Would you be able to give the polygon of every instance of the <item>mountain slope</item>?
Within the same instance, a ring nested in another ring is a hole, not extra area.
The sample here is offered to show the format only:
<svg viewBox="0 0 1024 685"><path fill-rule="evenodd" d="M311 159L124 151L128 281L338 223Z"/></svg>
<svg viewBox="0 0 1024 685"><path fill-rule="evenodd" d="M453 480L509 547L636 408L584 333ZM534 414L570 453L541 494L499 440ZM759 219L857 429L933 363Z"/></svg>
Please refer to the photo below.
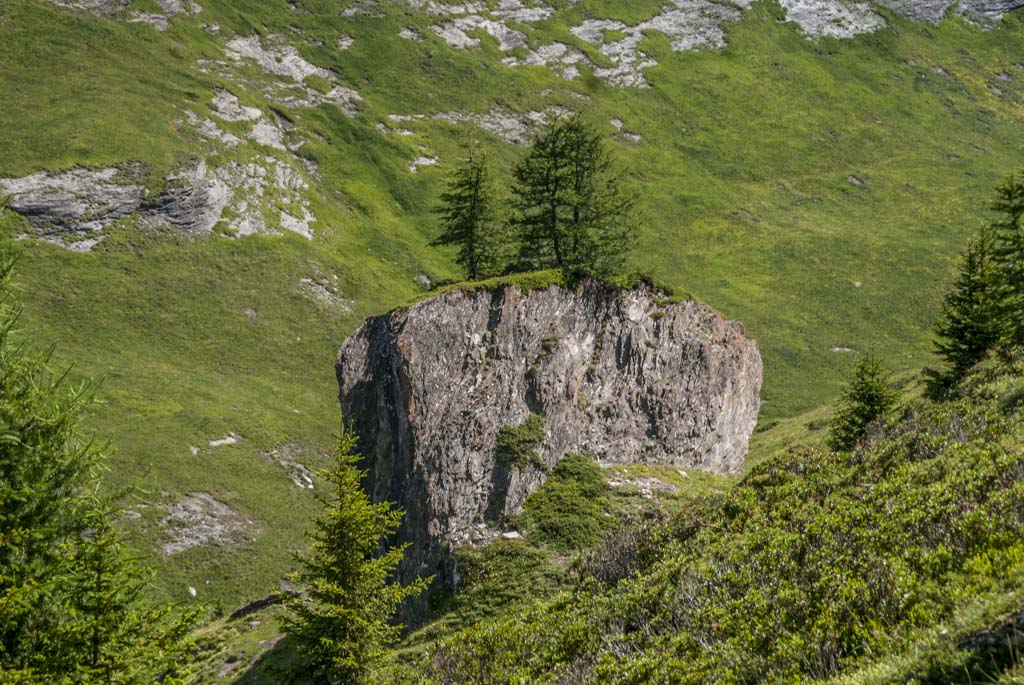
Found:
<svg viewBox="0 0 1024 685"><path fill-rule="evenodd" d="M139 508L138 539L166 564L163 594L238 602L274 587L315 504L302 470L320 465L338 421L331 364L342 339L362 320L415 296L427 281L458 277L449 253L427 247L437 226L430 210L445 172L468 135L477 135L506 171L535 121L563 109L580 109L613 138L616 155L637 188L645 219L633 263L744 323L765 354L765 418L790 417L831 398L850 362L845 349L874 349L898 368L918 367L930 358L929 327L957 247L982 220L993 183L1021 163L1024 28L1019 13L959 16L951 10L940 24L915 23L889 8L831 2L556 2L526 6L510 2L459 8L430 3L224 2L78 2L88 12L38 0L0 0L1 182L10 208L0 214L5 239L32 233L83 252L37 240L6 240L19 255L29 334L58 344L57 363L74 363L76 376L105 378L95 427L114 441L117 482L140 482L151 491L149 506ZM75 166L107 175L83 184L83 210L57 223L53 200ZM57 173L26 198L24 177L42 171Z"/></svg>

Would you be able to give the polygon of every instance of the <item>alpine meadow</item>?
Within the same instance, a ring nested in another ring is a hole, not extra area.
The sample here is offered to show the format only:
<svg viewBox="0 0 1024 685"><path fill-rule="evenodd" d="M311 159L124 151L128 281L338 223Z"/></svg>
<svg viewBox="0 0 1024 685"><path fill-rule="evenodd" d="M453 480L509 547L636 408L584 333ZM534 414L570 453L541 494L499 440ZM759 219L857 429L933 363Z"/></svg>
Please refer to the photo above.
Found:
<svg viewBox="0 0 1024 685"><path fill-rule="evenodd" d="M839 685L1024 683L1024 1L984 0L0 0L0 683L373 683L476 684L815 683Z"/></svg>

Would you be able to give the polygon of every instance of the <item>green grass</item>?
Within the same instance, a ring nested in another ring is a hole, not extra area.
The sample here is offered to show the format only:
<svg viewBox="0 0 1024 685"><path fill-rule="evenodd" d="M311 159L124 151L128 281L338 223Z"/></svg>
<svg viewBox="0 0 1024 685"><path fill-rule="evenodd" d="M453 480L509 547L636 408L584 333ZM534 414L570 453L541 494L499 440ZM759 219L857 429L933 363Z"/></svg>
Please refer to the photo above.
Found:
<svg viewBox="0 0 1024 685"><path fill-rule="evenodd" d="M312 243L296 237L186 240L122 225L102 250L82 255L31 242L4 242L20 255L26 331L38 344L56 343L58 363L73 364L76 378L99 378L105 403L92 418L96 432L113 443L112 482L144 485L154 506L192 492L209 492L255 523L255 540L222 547L198 547L164 559L158 553L160 510L145 509L137 540L162 567L157 595L186 600L188 586L229 606L274 588L315 506L313 493L299 489L264 453L282 444L302 444L308 466L320 464L339 422L332 364L336 349L362 318L422 297L418 274L443 283L459 279L452 252L427 247L438 228L431 210L446 172L444 164L407 173L422 144L446 163L470 135L463 127L435 121L406 122L414 136L388 136L375 128L388 114L507 108L520 113L552 106L580 107L610 135L612 117L644 136L640 144L615 144L615 157L628 171L645 217L631 265L743 322L762 348L766 371L762 422L778 424L754 435L753 461L813 429L823 404L835 398L855 356L830 351L834 346L874 351L899 371L931 361L929 328L958 251L968 233L984 221L994 182L1024 163L1024 72L1013 66L1024 51L1024 26L1016 16L985 33L954 17L933 28L893 18L890 29L849 41L806 41L792 24L779 24L776 4L762 1L728 29L729 47L719 52L673 53L664 37L652 33L642 47L661 63L646 73L653 88L625 91L586 77L568 83L545 67L506 69L493 39L483 38L481 51L450 50L430 29L432 18L383 2L384 17L339 17L337 4L306 0L295 4L207 0L199 17L176 17L170 31L64 10L36 0L0 0L0 176L17 176L38 170L141 162L146 187L155 192L165 175L202 151L201 142L179 123L187 106L205 117L214 87L223 86L269 115L276 107L260 90L270 79L250 66L239 67L237 80L195 70L196 60L223 60L222 43L230 35L283 35L316 65L331 69L365 98L353 120L328 107L284 112L308 141L298 153L318 170L307 198L319 218ZM524 30L535 41L561 40L598 54L567 31L583 17L608 17L634 24L656 14L661 3L586 0ZM353 311L328 310L303 296L297 281L312 274L335 275ZM499 173L507 174L522 150L480 132ZM536 274L504 280L528 289L562 282L558 274ZM9 237L25 230L20 220L0 210L0 232ZM232 432L244 437L236 446L208 449L206 443ZM264 152L241 148L212 159L246 161ZM420 43L396 38L407 25L421 31ZM997 96L988 87L1001 71L1010 75ZM346 52L333 47L341 32L356 39ZM200 23L219 23L220 37L201 29ZM223 124L240 136L245 126Z"/></svg>

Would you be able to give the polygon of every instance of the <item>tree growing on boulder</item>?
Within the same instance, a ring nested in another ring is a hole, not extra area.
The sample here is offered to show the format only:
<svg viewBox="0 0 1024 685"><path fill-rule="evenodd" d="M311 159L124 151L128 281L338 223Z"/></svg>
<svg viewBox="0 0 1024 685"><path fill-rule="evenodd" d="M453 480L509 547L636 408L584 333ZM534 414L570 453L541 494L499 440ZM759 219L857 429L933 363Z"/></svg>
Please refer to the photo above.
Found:
<svg viewBox="0 0 1024 685"><path fill-rule="evenodd" d="M297 558L302 568L295 576L301 592L289 602L291 612L285 623L285 630L305 660L305 667L316 683L348 684L360 682L385 646L397 640L402 627L391 622L400 603L424 590L431 579L422 579L405 586L392 582L391 577L406 551L407 543L380 553L383 542L394 533L403 513L386 502L373 504L360 485L365 473L357 467L361 457L354 453L357 440L353 433L345 430L339 438L333 467L321 474L331 489L324 514L315 520L309 554Z"/></svg>
<svg viewBox="0 0 1024 685"><path fill-rule="evenodd" d="M850 450L854 448L874 421L884 417L891 411L898 397L889 384L888 376L879 360L870 353L860 360L855 367L853 378L841 398L839 407L831 421L828 442L829 447L836 451Z"/></svg>
<svg viewBox="0 0 1024 685"><path fill-rule="evenodd" d="M525 157L515 169L513 226L520 244L518 270L560 268L590 275L605 276L620 272L635 232L634 202L623 190L622 174L615 169L602 136L579 115L568 118L556 118L545 127L533 141Z"/></svg>
<svg viewBox="0 0 1024 685"><path fill-rule="evenodd" d="M500 233L502 229L496 219L493 185L491 181L487 157L476 145L469 147L466 159L454 171L445 190L440 197L440 204L436 211L442 217L443 233L431 245L442 246L453 245L458 247L456 262L464 268L468 279L473 280L495 275L500 268L498 252L501 245Z"/></svg>

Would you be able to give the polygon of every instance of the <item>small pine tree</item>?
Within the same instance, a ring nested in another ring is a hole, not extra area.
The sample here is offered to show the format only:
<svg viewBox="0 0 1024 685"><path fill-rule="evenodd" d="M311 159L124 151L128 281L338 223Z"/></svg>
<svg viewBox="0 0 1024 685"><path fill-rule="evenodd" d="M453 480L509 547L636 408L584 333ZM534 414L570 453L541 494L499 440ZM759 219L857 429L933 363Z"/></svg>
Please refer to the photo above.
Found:
<svg viewBox="0 0 1024 685"><path fill-rule="evenodd" d="M186 649L191 645L190 632L195 625L198 609L183 611L171 605L148 606L143 598L154 571L140 563L127 546L125 533L115 522L118 511L109 498L93 491L87 498L85 517L86 531L73 545L70 564L73 571L67 586L71 619L60 627L61 642L72 659L66 668L75 674L75 682L102 685L161 682L169 685L191 681L189 669L182 664Z"/></svg>
<svg viewBox="0 0 1024 685"><path fill-rule="evenodd" d="M440 197L441 203L436 211L442 218L443 232L431 245L436 246L454 245L459 247L456 262L464 268L468 279L475 280L493 275L499 270L499 250L502 243L494 205L494 192L486 156L477 145L469 147L466 159L455 169L444 193Z"/></svg>
<svg viewBox="0 0 1024 685"><path fill-rule="evenodd" d="M972 241L962 255L957 275L952 287L945 296L942 308L943 315L936 324L935 330L938 336L935 346L938 353L946 361L948 380L956 382L995 346L999 337L995 307L995 284L993 279L990 250L990 236L984 231L978 238Z"/></svg>
<svg viewBox="0 0 1024 685"><path fill-rule="evenodd" d="M1000 340L1004 347L1024 345L1024 224L1024 169L1006 179L996 190L996 200L991 208L1000 214L991 227L992 242L991 259L995 278Z"/></svg>
<svg viewBox="0 0 1024 685"><path fill-rule="evenodd" d="M828 439L828 446L835 451L840 451L853 449L874 421L887 415L894 407L897 397L896 393L891 387L886 373L880 361L874 356L869 354L859 361L854 370L853 378L841 398L839 407L832 419Z"/></svg>
<svg viewBox="0 0 1024 685"><path fill-rule="evenodd" d="M634 203L622 186L622 176L614 167L603 139L579 114L569 118L553 119L533 141L526 156L515 170L515 211L513 222L521 246L518 267L523 270L556 267L591 275L606 276L620 272L630 248L635 230Z"/></svg>
<svg viewBox="0 0 1024 685"><path fill-rule="evenodd" d="M291 612L285 623L285 630L305 659L307 668L316 682L348 684L361 682L372 661L380 655L384 646L397 640L402 627L391 622L400 603L422 592L431 580L422 578L404 587L391 579L408 545L398 545L380 554L382 544L398 527L402 514L389 503L372 503L360 485L365 473L358 468L360 457L353 453L358 439L347 429L338 440L334 466L321 474L332 490L324 514L316 519L309 555L297 558L302 568L294 577L302 592L289 602Z"/></svg>
<svg viewBox="0 0 1024 685"><path fill-rule="evenodd" d="M188 646L187 635L193 625L194 613L179 613L166 606L150 610L142 601L143 578L149 573L129 556L115 522L116 510L110 499L98 495L104 454L80 436L78 421L90 397L83 388L68 388L64 377L49 373L47 355L33 354L13 337L21 308L12 286L13 261L0 257L0 682L37 683L153 683L160 676L168 683L179 655Z"/></svg>

